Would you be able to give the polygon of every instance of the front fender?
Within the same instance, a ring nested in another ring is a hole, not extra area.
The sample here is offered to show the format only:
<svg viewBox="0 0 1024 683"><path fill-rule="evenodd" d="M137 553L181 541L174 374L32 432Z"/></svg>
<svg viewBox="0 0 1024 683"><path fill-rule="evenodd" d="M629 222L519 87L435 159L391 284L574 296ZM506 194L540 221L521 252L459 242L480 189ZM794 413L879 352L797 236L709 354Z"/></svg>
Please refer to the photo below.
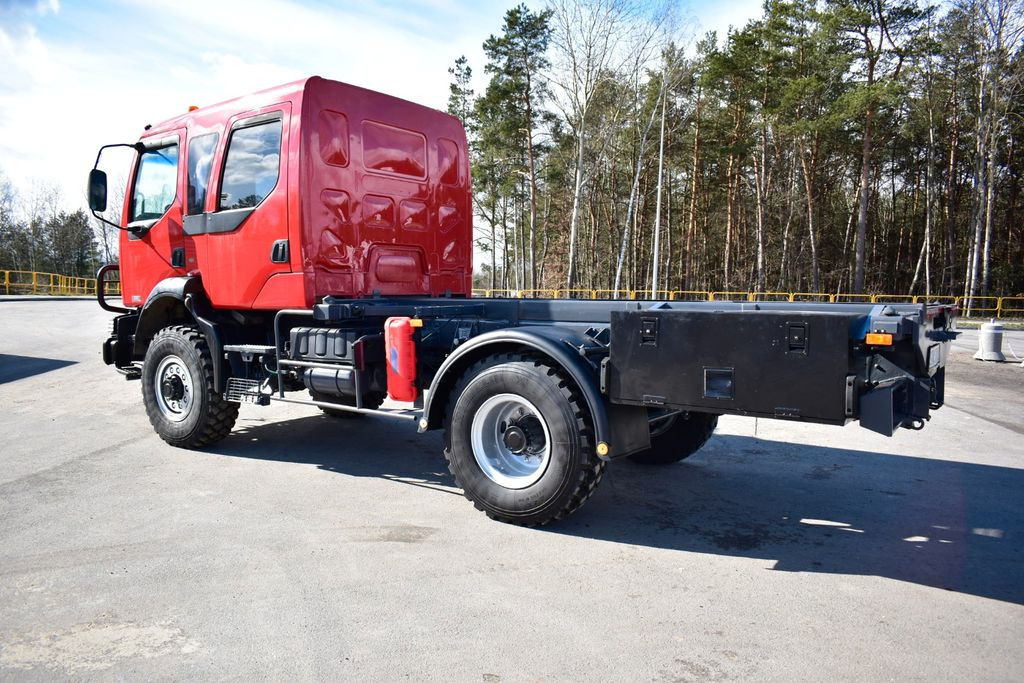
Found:
<svg viewBox="0 0 1024 683"><path fill-rule="evenodd" d="M572 329L554 326L523 326L492 331L472 338L460 346L446 358L433 378L423 409L423 416L419 425L420 433L442 427L445 409L450 395L463 371L473 363L485 357L499 353L524 349L538 352L553 361L567 373L579 389L590 413L595 433L595 442L601 456L607 454L610 432L607 406L599 391L599 367L575 349L586 342L583 334Z"/></svg>
<svg viewBox="0 0 1024 683"><path fill-rule="evenodd" d="M134 338L134 356L140 358L144 357L150 341L160 329L177 322L184 322L197 325L206 339L213 363L213 376L215 391L223 392L226 375L223 371L223 358L221 337L217 324L209 320L210 307L203 291L201 279L197 277L184 276L167 278L156 284L139 313L139 319Z"/></svg>
<svg viewBox="0 0 1024 683"><path fill-rule="evenodd" d="M201 281L196 277L171 277L158 282L139 311L140 318L135 334L134 351L137 356L144 355L151 339L158 331L172 322L180 321L189 314L184 301L188 295L202 292Z"/></svg>

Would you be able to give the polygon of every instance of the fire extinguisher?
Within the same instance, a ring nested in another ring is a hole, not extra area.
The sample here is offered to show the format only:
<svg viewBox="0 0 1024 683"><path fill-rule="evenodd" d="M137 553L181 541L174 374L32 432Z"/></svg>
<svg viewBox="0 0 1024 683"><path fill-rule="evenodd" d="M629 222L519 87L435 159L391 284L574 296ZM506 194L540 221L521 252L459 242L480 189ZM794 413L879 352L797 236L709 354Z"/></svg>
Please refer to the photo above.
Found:
<svg viewBox="0 0 1024 683"><path fill-rule="evenodd" d="M416 327L422 326L422 321L408 317L391 317L385 321L385 342L387 357L387 387L389 396L394 400L409 402L416 400L418 393L415 382L416 378L416 349L413 335Z"/></svg>

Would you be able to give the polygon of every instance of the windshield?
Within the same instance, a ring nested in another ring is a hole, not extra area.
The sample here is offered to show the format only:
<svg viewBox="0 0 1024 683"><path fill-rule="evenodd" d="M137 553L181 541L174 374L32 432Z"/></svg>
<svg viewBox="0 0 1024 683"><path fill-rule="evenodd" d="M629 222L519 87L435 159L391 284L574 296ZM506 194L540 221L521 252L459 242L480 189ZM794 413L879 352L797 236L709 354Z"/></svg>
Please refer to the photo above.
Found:
<svg viewBox="0 0 1024 683"><path fill-rule="evenodd" d="M129 222L159 219L170 207L176 197L178 154L177 143L157 149L147 150L141 154L132 196L131 211Z"/></svg>

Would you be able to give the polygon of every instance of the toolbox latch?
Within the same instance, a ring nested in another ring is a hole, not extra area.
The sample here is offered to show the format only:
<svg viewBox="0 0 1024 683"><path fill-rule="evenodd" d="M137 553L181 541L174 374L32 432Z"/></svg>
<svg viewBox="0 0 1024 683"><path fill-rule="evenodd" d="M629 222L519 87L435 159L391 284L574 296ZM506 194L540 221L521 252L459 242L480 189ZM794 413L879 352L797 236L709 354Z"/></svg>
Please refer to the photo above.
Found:
<svg viewBox="0 0 1024 683"><path fill-rule="evenodd" d="M657 346L658 326L658 318L641 318L640 323L640 336L641 345L650 346Z"/></svg>
<svg viewBox="0 0 1024 683"><path fill-rule="evenodd" d="M806 354L808 345L807 324L803 322L797 323L788 323L788 332L787 336L788 346L788 353Z"/></svg>

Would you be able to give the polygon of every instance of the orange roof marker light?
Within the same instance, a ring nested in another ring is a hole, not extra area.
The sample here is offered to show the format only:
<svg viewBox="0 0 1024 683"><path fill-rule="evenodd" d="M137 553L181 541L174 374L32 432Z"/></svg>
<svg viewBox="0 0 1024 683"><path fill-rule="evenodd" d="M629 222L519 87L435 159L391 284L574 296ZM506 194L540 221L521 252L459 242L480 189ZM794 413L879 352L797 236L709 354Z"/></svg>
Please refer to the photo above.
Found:
<svg viewBox="0 0 1024 683"><path fill-rule="evenodd" d="M192 112L197 110L200 108L196 105L190 105L188 108L188 112Z"/></svg>

